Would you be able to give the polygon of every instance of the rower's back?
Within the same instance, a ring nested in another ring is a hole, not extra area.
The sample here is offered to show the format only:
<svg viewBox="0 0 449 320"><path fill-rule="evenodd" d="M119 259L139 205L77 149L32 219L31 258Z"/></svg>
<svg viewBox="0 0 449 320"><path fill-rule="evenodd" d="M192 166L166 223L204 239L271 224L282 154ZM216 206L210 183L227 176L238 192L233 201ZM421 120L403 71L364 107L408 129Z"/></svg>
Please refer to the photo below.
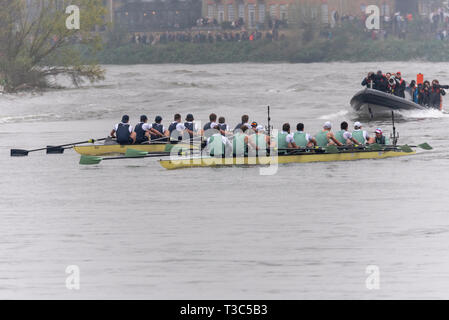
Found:
<svg viewBox="0 0 449 320"><path fill-rule="evenodd" d="M286 154L288 150L287 151L288 147L287 138L288 133L284 132L279 132L277 138L278 154Z"/></svg>
<svg viewBox="0 0 449 320"><path fill-rule="evenodd" d="M248 147L246 143L245 142L245 138L248 136L244 133L240 131L242 130L237 130L235 134L234 135L232 143L233 143L233 156L236 157L243 157L248 155Z"/></svg>
<svg viewBox="0 0 449 320"><path fill-rule="evenodd" d="M298 147L303 147L303 148L307 146L308 142L307 140L307 136L305 132L304 132L296 131L293 136L295 143Z"/></svg>
<svg viewBox="0 0 449 320"><path fill-rule="evenodd" d="M120 123L117 125L116 134L117 142L122 145L131 144L132 142L131 138L130 125L129 123Z"/></svg>
<svg viewBox="0 0 449 320"><path fill-rule="evenodd" d="M328 135L329 131L325 130L321 130L318 134L317 133L315 137L317 144L318 147L327 147L329 143L327 135Z"/></svg>
<svg viewBox="0 0 449 320"><path fill-rule="evenodd" d="M366 140L364 136L364 131L362 130L354 130L352 134L353 138L359 142L361 144L365 144L366 142Z"/></svg>
<svg viewBox="0 0 449 320"><path fill-rule="evenodd" d="M224 157L225 153L225 146L223 142L222 137L220 133L212 134L209 138L208 146L209 154L212 157Z"/></svg>
<svg viewBox="0 0 449 320"><path fill-rule="evenodd" d="M341 131L336 132L335 136L338 141L344 145L347 143L345 137L344 139L344 135L345 131L343 130L339 130Z"/></svg>

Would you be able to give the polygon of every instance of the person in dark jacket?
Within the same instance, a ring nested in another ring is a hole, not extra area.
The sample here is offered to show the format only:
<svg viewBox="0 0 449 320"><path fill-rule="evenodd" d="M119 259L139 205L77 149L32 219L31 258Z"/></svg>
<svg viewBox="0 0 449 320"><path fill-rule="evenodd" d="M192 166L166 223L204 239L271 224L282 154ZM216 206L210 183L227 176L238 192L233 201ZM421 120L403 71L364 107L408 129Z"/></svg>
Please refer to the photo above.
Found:
<svg viewBox="0 0 449 320"><path fill-rule="evenodd" d="M379 70L375 76L374 82L375 88L376 89L383 92L387 92L388 82L387 78L383 74L381 70Z"/></svg>
<svg viewBox="0 0 449 320"><path fill-rule="evenodd" d="M374 72L369 72L367 76L367 77L364 78L361 84L363 86L374 89L374 83L375 77Z"/></svg>
<svg viewBox="0 0 449 320"><path fill-rule="evenodd" d="M399 97L405 98L406 81L404 79L403 80L400 72L397 72L395 76L396 84L394 90L394 94Z"/></svg>
<svg viewBox="0 0 449 320"><path fill-rule="evenodd" d="M394 88L396 83L394 77L392 77L391 73L386 73L387 84L386 91L384 92L390 93L390 94L394 92Z"/></svg>
<svg viewBox="0 0 449 320"><path fill-rule="evenodd" d="M410 83L409 87L408 85L405 91L407 92L411 101L415 101L416 91L417 91L416 82L415 80L412 80Z"/></svg>
<svg viewBox="0 0 449 320"><path fill-rule="evenodd" d="M440 85L438 80L432 80L432 85L429 91L429 106L436 109L441 110L442 108L442 98L446 93L444 89L449 89L449 85Z"/></svg>
<svg viewBox="0 0 449 320"><path fill-rule="evenodd" d="M427 81L424 81L422 85L419 89L418 96L418 102L419 104L424 106L428 106L430 101L430 82L426 80Z"/></svg>

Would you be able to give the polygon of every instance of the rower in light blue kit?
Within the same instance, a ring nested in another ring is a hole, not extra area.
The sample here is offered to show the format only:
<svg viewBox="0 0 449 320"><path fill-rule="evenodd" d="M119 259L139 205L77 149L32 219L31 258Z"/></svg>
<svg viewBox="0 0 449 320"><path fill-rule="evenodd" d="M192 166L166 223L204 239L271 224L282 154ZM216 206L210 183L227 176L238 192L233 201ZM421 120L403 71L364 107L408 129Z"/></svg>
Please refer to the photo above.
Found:
<svg viewBox="0 0 449 320"><path fill-rule="evenodd" d="M288 123L284 123L286 124L283 124L282 130L278 135L277 143L278 145L278 153L281 154L287 154L290 148L291 149L297 149L298 147L295 142L294 136L290 132L290 124Z"/></svg>
<svg viewBox="0 0 449 320"><path fill-rule="evenodd" d="M342 146L342 143L337 140L334 134L331 130L333 125L329 121L324 124L323 128L315 137L317 144L317 146L322 147L326 147L332 145Z"/></svg>
<svg viewBox="0 0 449 320"><path fill-rule="evenodd" d="M344 145L358 145L360 144L359 141L354 138L351 132L348 131L348 123L345 121L344 120L341 124L341 130L336 133L336 139Z"/></svg>
<svg viewBox="0 0 449 320"><path fill-rule="evenodd" d="M298 123L296 127L297 131L293 135L295 143L299 147L305 148L306 147L310 148L317 145L317 142L315 138L314 138L309 134L304 131L304 124L302 123Z"/></svg>
<svg viewBox="0 0 449 320"><path fill-rule="evenodd" d="M361 145L373 143L373 138L370 138L367 132L368 131L362 130L362 124L358 121L354 123L354 130L352 133L353 138L358 141Z"/></svg>

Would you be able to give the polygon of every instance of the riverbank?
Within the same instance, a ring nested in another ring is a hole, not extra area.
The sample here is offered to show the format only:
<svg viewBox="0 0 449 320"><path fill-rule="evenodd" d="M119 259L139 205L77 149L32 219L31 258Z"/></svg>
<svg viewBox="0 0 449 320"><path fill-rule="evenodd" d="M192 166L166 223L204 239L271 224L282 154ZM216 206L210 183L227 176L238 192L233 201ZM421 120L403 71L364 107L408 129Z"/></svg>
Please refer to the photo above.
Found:
<svg viewBox="0 0 449 320"><path fill-rule="evenodd" d="M256 62L262 63L277 62L302 63L347 61L351 62L384 61L398 61L419 60L435 62L443 62L449 59L449 42L437 40L401 40L393 38L382 41L362 40L357 39L353 40L337 37L331 40L323 39L315 40L307 44L302 44L300 40L288 39L273 42L264 40L239 42L195 43L175 42L151 46L145 45L135 45L131 44L115 48L104 49L95 56L100 64L151 64L174 63L197 64Z"/></svg>

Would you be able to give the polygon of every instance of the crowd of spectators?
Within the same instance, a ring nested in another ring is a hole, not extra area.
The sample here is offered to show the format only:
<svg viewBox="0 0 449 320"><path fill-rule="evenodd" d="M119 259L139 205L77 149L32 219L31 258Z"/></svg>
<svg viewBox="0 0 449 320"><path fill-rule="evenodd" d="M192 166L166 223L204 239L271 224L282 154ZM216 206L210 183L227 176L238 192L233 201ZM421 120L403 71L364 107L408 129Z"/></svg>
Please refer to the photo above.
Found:
<svg viewBox="0 0 449 320"><path fill-rule="evenodd" d="M348 23L356 26L360 30L365 30L366 37L373 40L384 40L390 37L406 39L412 36L425 37L449 41L449 9L441 7L435 10L427 16L408 13L395 12L390 15L383 15L380 20L381 24L379 30L367 30L365 24L367 18L366 14L354 15L341 15L336 11L331 13L328 27L320 27L320 36L332 40L336 29ZM245 21L241 18L228 22L219 22L214 18L202 17L196 20L196 26L189 30L146 33L137 33L132 36L131 42L137 44L153 45L160 43L176 42L209 43L225 41L235 41L278 40L286 37L278 31L288 27L286 21L268 19L262 28L258 25L255 31L246 30Z"/></svg>
<svg viewBox="0 0 449 320"><path fill-rule="evenodd" d="M278 29L272 29L274 30L264 32L260 31L248 31L244 30L234 31L196 31L172 32L148 33L136 33L131 37L131 41L133 44L148 45L153 45L174 42L201 43L231 42L252 41L261 41L259 40L274 41L284 39L285 35L279 33Z"/></svg>

